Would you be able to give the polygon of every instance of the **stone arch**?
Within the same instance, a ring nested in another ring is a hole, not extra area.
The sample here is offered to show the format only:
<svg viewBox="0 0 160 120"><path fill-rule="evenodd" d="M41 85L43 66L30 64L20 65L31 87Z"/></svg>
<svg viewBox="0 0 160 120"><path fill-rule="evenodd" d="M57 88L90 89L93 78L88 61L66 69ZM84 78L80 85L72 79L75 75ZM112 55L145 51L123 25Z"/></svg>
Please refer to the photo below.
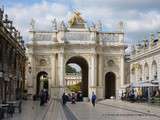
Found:
<svg viewBox="0 0 160 120"><path fill-rule="evenodd" d="M151 69L152 73L152 80L156 80L157 78L157 64L155 60L153 60Z"/></svg>
<svg viewBox="0 0 160 120"><path fill-rule="evenodd" d="M105 76L105 98L107 98L107 99L113 96L114 97L116 97L116 74L113 72L107 72Z"/></svg>
<svg viewBox="0 0 160 120"><path fill-rule="evenodd" d="M144 74L145 78L144 76L145 80L149 80L149 68L148 63L145 63L144 66Z"/></svg>
<svg viewBox="0 0 160 120"><path fill-rule="evenodd" d="M37 73L37 78L36 78L36 93L39 96L40 91L42 88L45 88L48 89L49 88L49 83L48 83L49 81L48 81L48 73L44 71L41 71ZM46 82L44 82L44 80L46 80ZM44 77L42 78L42 77ZM43 80L43 81L42 81ZM43 82L43 83L42 82ZM44 84L43 84L44 83Z"/></svg>
<svg viewBox="0 0 160 120"><path fill-rule="evenodd" d="M82 93L84 97L88 97L88 84L89 80L88 82L89 70L89 65L87 61L84 57L80 56L73 56L71 57L66 61L65 66L70 63L74 63L80 66L81 67L82 75L82 82L81 87Z"/></svg>

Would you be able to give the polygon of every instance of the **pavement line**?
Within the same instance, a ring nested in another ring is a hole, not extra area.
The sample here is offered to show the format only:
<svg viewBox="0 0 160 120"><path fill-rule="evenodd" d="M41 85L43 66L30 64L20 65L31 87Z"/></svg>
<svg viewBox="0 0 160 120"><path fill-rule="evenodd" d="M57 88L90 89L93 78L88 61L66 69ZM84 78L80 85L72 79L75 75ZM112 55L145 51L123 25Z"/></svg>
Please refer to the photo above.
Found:
<svg viewBox="0 0 160 120"><path fill-rule="evenodd" d="M133 110L126 108L116 106L102 103L98 103L98 104L106 106L108 106L116 108L125 110L133 112L137 112L138 113L150 115L154 117L160 118L160 116L158 115L146 112L139 111L137 110Z"/></svg>
<svg viewBox="0 0 160 120"><path fill-rule="evenodd" d="M42 120L45 120L47 113L48 112L50 107L51 107L51 103L53 106L52 102L53 104L53 100L52 98L45 112L44 113L43 118L42 116Z"/></svg>
<svg viewBox="0 0 160 120"><path fill-rule="evenodd" d="M78 120L72 111L67 105L63 105L62 107L63 107L64 112L67 119L68 120Z"/></svg>

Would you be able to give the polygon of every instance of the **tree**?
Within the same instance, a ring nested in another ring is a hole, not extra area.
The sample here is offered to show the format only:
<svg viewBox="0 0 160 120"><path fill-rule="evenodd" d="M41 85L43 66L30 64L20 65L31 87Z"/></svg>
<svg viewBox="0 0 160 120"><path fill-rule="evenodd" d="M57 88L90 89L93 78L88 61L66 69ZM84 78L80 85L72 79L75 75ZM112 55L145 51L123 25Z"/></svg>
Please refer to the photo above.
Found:
<svg viewBox="0 0 160 120"><path fill-rule="evenodd" d="M79 82L78 84L67 86L69 90L73 92L77 92L81 90L81 84L83 83Z"/></svg>
<svg viewBox="0 0 160 120"><path fill-rule="evenodd" d="M66 71L65 69L66 73L77 73L77 70L69 65L66 65Z"/></svg>

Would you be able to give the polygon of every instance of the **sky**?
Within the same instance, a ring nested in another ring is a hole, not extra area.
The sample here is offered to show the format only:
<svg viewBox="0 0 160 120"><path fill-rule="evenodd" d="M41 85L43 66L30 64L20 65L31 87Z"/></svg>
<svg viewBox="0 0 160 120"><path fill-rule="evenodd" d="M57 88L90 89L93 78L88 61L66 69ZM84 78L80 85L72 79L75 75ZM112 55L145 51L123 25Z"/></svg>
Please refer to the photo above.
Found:
<svg viewBox="0 0 160 120"><path fill-rule="evenodd" d="M157 34L160 30L160 0L0 0L0 6L4 5L5 13L7 13L10 19L14 21L15 26L22 34L25 41L29 41L29 33L28 33L30 26L31 19L35 19L36 23L36 28L42 30L51 29L51 22L55 17L60 23L63 19L67 24L68 19L72 14L74 10L78 10L86 21L90 24L93 22L95 23L100 20L103 26L103 31L108 32L116 31L116 27L119 21L123 21L125 30L125 42L131 44L129 43L135 44L133 43L141 42L146 36L149 40L150 33L154 33L157 38Z"/></svg>

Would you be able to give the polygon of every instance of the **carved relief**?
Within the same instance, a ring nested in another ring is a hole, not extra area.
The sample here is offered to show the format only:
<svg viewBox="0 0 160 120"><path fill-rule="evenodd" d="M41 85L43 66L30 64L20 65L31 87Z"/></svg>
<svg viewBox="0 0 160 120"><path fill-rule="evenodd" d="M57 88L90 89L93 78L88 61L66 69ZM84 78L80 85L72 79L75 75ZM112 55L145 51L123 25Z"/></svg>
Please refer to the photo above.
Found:
<svg viewBox="0 0 160 120"><path fill-rule="evenodd" d="M40 59L40 63L39 61L40 66L46 66L47 65L47 61L44 59Z"/></svg>

